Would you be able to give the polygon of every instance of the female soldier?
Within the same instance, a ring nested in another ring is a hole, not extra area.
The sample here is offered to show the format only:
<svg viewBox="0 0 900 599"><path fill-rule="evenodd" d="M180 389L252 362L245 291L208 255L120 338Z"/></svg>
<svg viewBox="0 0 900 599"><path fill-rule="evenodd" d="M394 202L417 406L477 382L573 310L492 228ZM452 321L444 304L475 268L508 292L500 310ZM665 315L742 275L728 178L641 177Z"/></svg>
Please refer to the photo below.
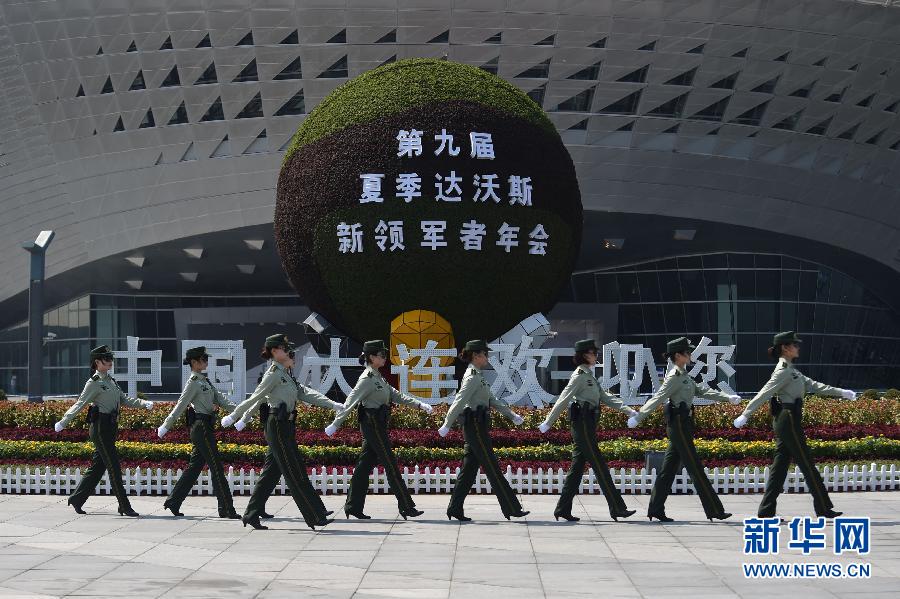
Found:
<svg viewBox="0 0 900 599"><path fill-rule="evenodd" d="M229 415L224 417L221 423L226 427L241 421L241 429L246 422L242 417L258 409L261 402L265 401L269 408L265 431L269 451L273 457L272 461L267 460L258 480L242 520L245 526L249 524L256 529L268 529L259 522L266 500L283 474L295 502L309 527L324 526L333 520L326 519L329 514L308 478L305 463L298 449L295 434L296 405L300 401L321 407L337 410L341 405L333 402L320 393L297 383L287 370L294 366L294 346L283 333L267 337L261 357L274 360L256 390Z"/></svg>
<svg viewBox="0 0 900 599"><path fill-rule="evenodd" d="M364 512L364 507L370 472L377 463L383 465L392 491L397 498L400 515L404 518L420 516L423 512L417 509L401 475L390 442L388 426L391 402L415 406L429 414L433 411L431 406L413 397L401 393L386 382L379 371L386 363L390 350L382 339L365 342L359 361L367 366L344 403L344 408L324 431L331 437L354 409L358 409L359 423L363 438L361 453L353 474L344 509L346 517L353 516L359 519L370 519Z"/></svg>
<svg viewBox="0 0 900 599"><path fill-rule="evenodd" d="M217 498L219 518L240 519L234 508L231 490L224 475L214 432L214 412L216 404L225 409L232 409L236 406L226 399L212 384L202 372L208 367L208 355L204 346L187 349L183 363L191 367L192 372L177 403L158 430L158 438L163 438L181 415L187 411L188 428L193 447L188 467L182 474L164 505L175 516L184 516L178 509L193 487L204 465L209 466L213 489Z"/></svg>
<svg viewBox="0 0 900 599"><path fill-rule="evenodd" d="M775 517L777 499L782 489L792 457L798 463L814 501L815 515L830 518L840 516L842 512L835 511L820 474L811 457L802 426L802 404L805 393L813 393L824 396L840 397L850 400L856 400L856 392L819 383L804 375L793 366L793 361L799 357L801 341L793 330L776 334L773 339L773 346L768 348L769 357L778 362L770 379L749 403L742 414L733 423L738 428L745 426L753 412L769 399L776 441L775 457L758 511L758 517Z"/></svg>
<svg viewBox="0 0 900 599"><path fill-rule="evenodd" d="M586 461L590 463L601 485L609 507L611 517L615 520L633 515L636 511L627 509L619 491L615 487L606 462L597 447L596 436L597 419L601 402L611 408L621 411L630 417L636 416L637 412L605 392L592 373L597 360L599 349L593 339L576 341L574 361L577 366L548 416L538 429L545 434L569 405L571 433L574 441L572 462L554 513L555 520L580 521L578 517L571 515L573 498L578 493Z"/></svg>
<svg viewBox="0 0 900 599"><path fill-rule="evenodd" d="M113 365L113 352L106 344L91 350L90 355L92 372L78 400L55 425L55 431L60 432L80 411L85 405L90 404L87 420L90 424L89 435L95 447L91 463L68 502L78 514L86 514L82 507L87 498L92 495L105 469L108 473L111 487L118 500L118 514L137 518L138 513L133 510L123 485L120 465L115 443L117 432L117 421L120 404L132 407L141 407L152 409L152 402L128 397L119 387L116 381L108 374Z"/></svg>
<svg viewBox="0 0 900 599"><path fill-rule="evenodd" d="M471 340L466 343L459 359L469 364L454 402L449 409L445 421L438 431L441 436L446 436L458 417L462 414L465 440L465 452L460 473L455 485L447 511L448 519L456 518L460 521L472 521L464 513L464 502L474 482L479 466L483 467L498 500L503 514L507 519L526 516L530 511L524 511L513 490L502 473L492 446L488 431L490 423L490 408L494 407L517 426L525 420L513 411L506 403L495 398L481 371L488 363L488 345L482 340Z"/></svg>
<svg viewBox="0 0 900 599"><path fill-rule="evenodd" d="M740 397L699 385L685 372L692 352L696 348L685 336L668 342L665 357L675 364L667 373L662 384L656 392L642 407L637 415L628 419L628 426L634 428L662 402L667 400L665 407L667 427L668 445L662 468L654 484L648 509L648 519L656 518L663 522L674 521L665 515L665 502L670 490L676 473L682 463L687 468L694 486L700 498L707 518L723 520L731 516L724 508L706 474L693 442L694 423L693 416L693 399L697 397L717 401L729 401L734 404L740 403Z"/></svg>

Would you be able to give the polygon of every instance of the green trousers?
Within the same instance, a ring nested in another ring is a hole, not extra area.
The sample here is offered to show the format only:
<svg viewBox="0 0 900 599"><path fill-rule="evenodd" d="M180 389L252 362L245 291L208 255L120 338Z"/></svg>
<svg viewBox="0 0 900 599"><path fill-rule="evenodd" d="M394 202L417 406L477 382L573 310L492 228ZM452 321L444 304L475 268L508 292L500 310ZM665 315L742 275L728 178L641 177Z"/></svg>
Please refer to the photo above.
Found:
<svg viewBox="0 0 900 599"><path fill-rule="evenodd" d="M473 411L467 408L463 415L464 423L465 451L461 471L456 482L447 511L448 514L464 515L464 502L474 483L479 467L483 468L501 508L503 515L508 516L521 510L521 505L515 493L502 473L489 436L489 411L483 408Z"/></svg>
<svg viewBox="0 0 900 599"><path fill-rule="evenodd" d="M80 508L94 492L97 485L102 478L104 471L108 473L112 492L116 495L120 510L130 509L130 502L122 481L122 474L118 455L115 444L117 432L117 421L114 415L101 414L90 424L89 435L94 445L94 450L90 466L85 471L74 493L70 496L69 503Z"/></svg>
<svg viewBox="0 0 900 599"><path fill-rule="evenodd" d="M230 487L224 474L211 419L199 415L190 428L190 436L193 446L187 469L183 471L175 485L165 505L173 508L177 511L185 499L189 495L201 472L204 465L208 465L214 492L217 498L219 514L225 514L234 510L234 506Z"/></svg>
<svg viewBox="0 0 900 599"><path fill-rule="evenodd" d="M573 442L573 453L571 466L568 472L556 507L554 511L555 516L570 515L574 496L578 494L586 463L590 465L600 485L612 516L617 516L623 513L627 508L619 491L615 486L606 461L600 453L597 444L596 435L597 409L572 404L570 408L570 425Z"/></svg>
<svg viewBox="0 0 900 599"><path fill-rule="evenodd" d="M324 505L312 485L307 475L305 463L299 451L294 434L295 428L290 420L280 420L272 413L267 420L265 431L268 448L265 464L253 492L245 512L248 518L258 517L263 511L266 501L283 475L292 497L307 524L314 526L326 518Z"/></svg>
<svg viewBox="0 0 900 599"><path fill-rule="evenodd" d="M657 516L665 514L665 502L670 492L674 478L681 469L682 463L687 470L700 499L707 518L713 517L724 513L724 507L705 473L703 465L697 453L693 440L694 420L688 411L670 410L667 406L667 425L668 445L661 471L657 473L657 477L652 490L647 515Z"/></svg>
<svg viewBox="0 0 900 599"><path fill-rule="evenodd" d="M360 456L352 476L345 507L346 512L363 512L369 484L369 476L374 466L380 464L384 467L391 491L395 495L400 512L408 512L416 507L401 474L391 445L387 426L389 411L386 406L379 409L360 409L359 414L360 427L363 438Z"/></svg>
<svg viewBox="0 0 900 599"><path fill-rule="evenodd" d="M796 462L804 476L806 483L813 498L815 513L819 516L831 510L833 506L823 480L811 457L802 426L802 407L799 405L793 408L783 407L772 422L776 437L776 448L774 461L770 469L763 497L758 509L758 517L775 517L778 497L781 493L792 459Z"/></svg>

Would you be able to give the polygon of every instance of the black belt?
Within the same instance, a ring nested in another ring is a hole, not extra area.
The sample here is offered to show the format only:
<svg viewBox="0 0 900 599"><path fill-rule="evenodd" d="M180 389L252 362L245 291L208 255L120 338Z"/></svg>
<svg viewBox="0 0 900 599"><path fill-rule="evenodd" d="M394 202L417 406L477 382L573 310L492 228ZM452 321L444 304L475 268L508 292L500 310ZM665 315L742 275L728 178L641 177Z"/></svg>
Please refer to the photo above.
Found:
<svg viewBox="0 0 900 599"><path fill-rule="evenodd" d="M104 413L100 412L100 408L94 405L89 408L86 419L88 423L99 421L100 419L110 422L117 423L118 411L114 411L109 413Z"/></svg>
<svg viewBox="0 0 900 599"><path fill-rule="evenodd" d="M215 420L212 414L204 414L195 412L194 417L195 420L202 420L211 423Z"/></svg>
<svg viewBox="0 0 900 599"><path fill-rule="evenodd" d="M599 406L594 406L588 403L584 403L573 401L569 406L570 419L576 420L586 416L591 416L597 414L599 411Z"/></svg>
<svg viewBox="0 0 900 599"><path fill-rule="evenodd" d="M776 397L773 396L770 400L770 409L773 416L778 416L783 409L788 409L798 414L802 412L803 398L797 398L791 403L785 403Z"/></svg>
<svg viewBox="0 0 900 599"><path fill-rule="evenodd" d="M667 401L664 407L664 412L667 422L671 421L674 418L684 416L692 417L693 415L694 408L693 404L681 404L677 406L670 401Z"/></svg>
<svg viewBox="0 0 900 599"><path fill-rule="evenodd" d="M475 409L467 408L463 412L464 423L475 422L485 423L489 422L489 407L481 406Z"/></svg>
<svg viewBox="0 0 900 599"><path fill-rule="evenodd" d="M293 411L288 412L285 404L281 404L273 410L270 410L270 417L274 418L281 421L290 421L296 423L297 411L295 408Z"/></svg>

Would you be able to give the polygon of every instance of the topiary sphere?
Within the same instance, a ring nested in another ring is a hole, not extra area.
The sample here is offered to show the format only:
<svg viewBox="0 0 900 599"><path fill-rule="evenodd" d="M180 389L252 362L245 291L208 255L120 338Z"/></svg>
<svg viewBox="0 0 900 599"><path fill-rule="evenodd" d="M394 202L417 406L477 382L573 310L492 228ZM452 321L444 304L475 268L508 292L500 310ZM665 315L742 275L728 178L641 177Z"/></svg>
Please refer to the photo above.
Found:
<svg viewBox="0 0 900 599"><path fill-rule="evenodd" d="M415 59L388 64L367 72L335 89L303 121L285 154L278 182L274 224L278 249L286 273L306 304L355 340L389 338L391 320L409 310L433 310L450 322L456 340L496 338L529 315L548 311L569 279L581 243L582 205L573 163L555 128L543 112L527 95L498 77L471 66L441 60ZM403 221L404 250L379 249L375 237L379 222ZM436 174L446 177L453 171L460 178L461 202L437 201ZM363 252L341 252L337 232L339 224L360 224ZM421 178L421 195L409 202L394 196L399 173L417 173ZM531 205L509 204L510 175L531 177ZM422 132L422 155L398 157L398 133L415 129ZM445 247L423 247L422 221L446 221ZM459 236L463 224L473 220L486 226L480 251L465 248ZM497 174L495 194L502 200L475 201L474 175ZM495 159L471 157L470 132L491 133ZM381 203L360 203L363 186L360 174L381 174ZM529 236L540 224L548 236L545 255L530 254ZM507 249L496 244L502 224L518 227L518 246ZM440 144L433 138L443 130L453 135L459 155L434 154Z"/></svg>

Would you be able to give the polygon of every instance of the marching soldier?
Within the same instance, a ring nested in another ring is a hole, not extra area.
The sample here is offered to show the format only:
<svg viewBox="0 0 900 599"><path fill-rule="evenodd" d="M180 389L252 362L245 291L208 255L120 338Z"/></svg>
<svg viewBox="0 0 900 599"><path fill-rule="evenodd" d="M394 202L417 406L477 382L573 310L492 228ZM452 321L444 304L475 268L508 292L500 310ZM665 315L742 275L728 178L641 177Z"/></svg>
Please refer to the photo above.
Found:
<svg viewBox="0 0 900 599"><path fill-rule="evenodd" d="M78 514L86 514L82 507L102 478L104 470L108 472L111 487L118 500L118 514L133 517L140 515L132 509L123 484L120 464L115 444L119 408L121 404L131 407L141 407L152 409L152 402L128 397L108 372L112 368L114 354L106 344L91 350L90 355L92 373L77 401L54 426L56 432L60 432L86 405L90 404L87 420L90 424L89 435L95 447L91 463L68 502Z"/></svg>
<svg viewBox="0 0 900 599"><path fill-rule="evenodd" d="M615 520L633 515L636 510L629 510L613 482L608 466L597 445L596 432L600 403L624 413L630 417L636 416L637 412L605 392L593 374L593 368L597 361L599 349L593 339L576 341L574 361L578 365L548 416L538 429L545 434L568 406L569 410L571 433L574 441L572 463L565 480L554 514L555 520L580 521L578 517L571 515L573 498L578 493L586 462L590 464L601 485L609 507L611 517Z"/></svg>
<svg viewBox="0 0 900 599"><path fill-rule="evenodd" d="M682 463L686 467L703 506L707 518L723 520L731 516L724 508L706 474L693 442L694 423L693 416L693 399L697 397L721 402L726 401L736 404L740 402L740 396L727 394L696 383L686 372L694 346L685 336L668 342L664 357L671 360L674 365L667 373L662 384L656 392L642 407L636 416L629 418L627 426L634 428L664 401L667 426L668 445L661 472L657 475L652 491L647 516L651 521L654 517L663 522L673 522L665 513L665 501L670 491L674 478Z"/></svg>
<svg viewBox="0 0 900 599"><path fill-rule="evenodd" d="M242 520L245 526L249 524L256 529L268 529L259 522L267 499L283 474L295 502L308 526L313 529L317 526L324 526L333 521L326 517L331 514L326 508L308 478L305 462L298 448L295 435L296 406L299 401L337 411L343 407L316 391L299 384L288 371L294 364L294 346L284 334L275 334L266 339L262 357L273 361L256 390L229 415L222 418L222 425L228 427L240 421L240 430L245 426L248 418L265 402L268 408L265 427L268 450L273 459L267 460L258 480Z"/></svg>
<svg viewBox="0 0 900 599"><path fill-rule="evenodd" d="M524 419L513 411L506 403L495 398L481 371L488 363L488 345L482 340L471 340L466 343L459 359L469 364L454 402L449 409L445 420L439 431L440 436L446 436L458 417L462 415L465 440L465 453L460 474L456 482L447 511L448 520L454 518L464 522L472 520L464 515L464 502L475 480L479 466L483 468L500 504L503 515L507 518L528 516L529 511L524 511L515 493L502 473L491 443L489 432L491 407L495 408L516 425L520 425Z"/></svg>
<svg viewBox="0 0 900 599"><path fill-rule="evenodd" d="M401 393L386 382L379 371L386 363L390 350L382 339L364 342L363 351L359 359L366 367L344 404L344 408L324 431L331 437L355 408L358 412L359 423L363 438L361 453L352 477L344 510L346 517L353 516L359 519L369 519L364 510L370 472L377 463L383 465L392 491L397 498L400 515L405 519L422 515L422 511L417 509L399 470L390 441L388 427L391 402L414 406L430 414L432 410L431 406L411 396Z"/></svg>
<svg viewBox="0 0 900 599"><path fill-rule="evenodd" d="M807 393L853 400L857 399L854 391L831 386L815 381L804 375L793 366L793 361L799 357L801 340L793 330L776 334L773 339L773 346L768 349L769 357L778 362L769 380L748 404L744 411L733 423L738 428L745 426L750 416L764 403L768 400L770 404L776 441L775 457L758 511L758 517L775 517L777 498L781 494L791 460L795 460L800 468L813 499L816 515L831 518L839 516L843 513L835 511L821 476L812 459L802 426L802 406L804 397Z"/></svg>
<svg viewBox="0 0 900 599"><path fill-rule="evenodd" d="M186 414L187 424L193 447L188 466L177 482L164 506L175 516L182 516L180 506L193 487L204 465L208 465L214 492L217 498L219 518L240 519L235 510L230 487L224 475L214 432L214 413L216 404L224 409L232 409L236 406L226 399L213 385L203 373L208 366L208 355L204 346L187 349L183 363L191 367L192 372L177 403L158 430L158 438L163 438L171 429L182 414Z"/></svg>

